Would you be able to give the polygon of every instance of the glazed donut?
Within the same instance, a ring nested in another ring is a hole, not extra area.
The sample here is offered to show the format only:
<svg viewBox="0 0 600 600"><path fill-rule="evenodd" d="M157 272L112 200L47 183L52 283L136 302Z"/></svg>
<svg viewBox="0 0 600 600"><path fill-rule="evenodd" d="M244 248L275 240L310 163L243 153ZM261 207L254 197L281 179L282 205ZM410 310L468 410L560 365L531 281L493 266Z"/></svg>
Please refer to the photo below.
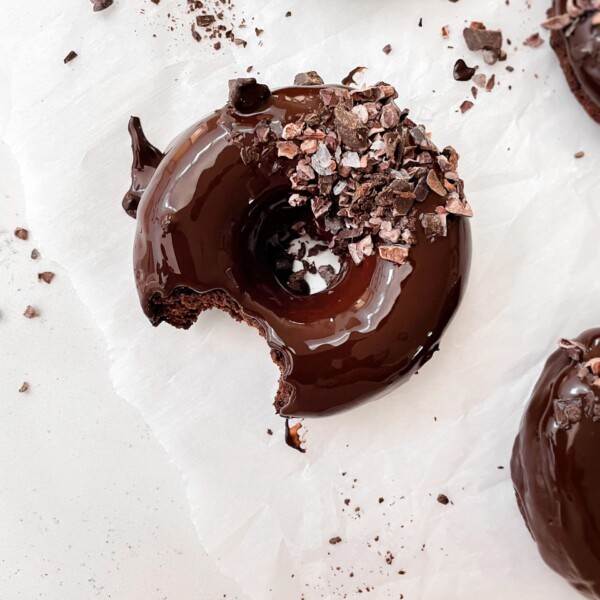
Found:
<svg viewBox="0 0 600 600"><path fill-rule="evenodd" d="M542 25L551 31L551 44L556 53L569 85L573 93L591 117L600 123L600 2L596 0L553 0L553 4L548 13L548 20Z"/></svg>
<svg viewBox="0 0 600 600"><path fill-rule="evenodd" d="M511 464L512 477L520 510L545 562L577 589L592 598L600 598L600 439L600 329L590 329L574 340L560 340L558 349L550 356L534 389L514 445Z"/></svg>
<svg viewBox="0 0 600 600"><path fill-rule="evenodd" d="M359 91L340 86L325 86L314 72L296 77L295 86L273 91L251 79L232 81L229 103L192 126L173 141L164 155L147 141L136 117L130 123L134 154L132 187L122 205L137 221L134 257L135 279L143 309L154 326L164 321L183 329L190 327L203 309L219 308L259 329L282 373L274 407L283 416L300 416L329 413L373 396L409 377L437 351L440 337L460 303L470 264L470 209L463 196L463 184L456 173L457 153L450 148L438 152L422 126L416 126L394 105L395 89L382 83ZM286 244L305 233L338 255L341 266L337 275L330 268L327 289L311 295L304 281L294 274Z"/></svg>

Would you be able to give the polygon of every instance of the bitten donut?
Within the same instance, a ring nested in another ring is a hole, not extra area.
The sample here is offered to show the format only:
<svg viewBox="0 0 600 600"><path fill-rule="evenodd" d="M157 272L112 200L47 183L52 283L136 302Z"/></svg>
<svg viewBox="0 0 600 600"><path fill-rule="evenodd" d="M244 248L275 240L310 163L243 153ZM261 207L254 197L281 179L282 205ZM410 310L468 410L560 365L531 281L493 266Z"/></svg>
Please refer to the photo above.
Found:
<svg viewBox="0 0 600 600"><path fill-rule="evenodd" d="M551 42L573 93L591 117L600 123L600 0L555 0L548 14L549 18L543 25L551 31Z"/></svg>
<svg viewBox="0 0 600 600"><path fill-rule="evenodd" d="M572 585L590 598L600 598L600 328L588 330L573 340L560 340L558 349L550 356L534 389L514 445L511 468L519 508L545 562Z"/></svg>
<svg viewBox="0 0 600 600"><path fill-rule="evenodd" d="M134 155L132 185L122 204L129 214L138 216L134 255L135 279L143 309L154 326L164 321L178 328L189 328L204 309L219 308L259 329L282 373L274 405L281 416L301 416L327 413L368 398L404 380L430 359L461 300L470 264L470 230L466 216L472 215L457 173L458 154L451 148L438 150L423 127L416 125L395 105L396 90L385 83L361 89L324 85L317 73L299 74L293 87L272 91L252 79L231 81L229 104L194 124L162 153L147 141L136 118L130 121ZM316 266L313 256L325 248L339 257L339 272L329 265ZM320 273L327 287L313 294L305 280L306 273ZM301 250L289 249L296 242Z"/></svg>

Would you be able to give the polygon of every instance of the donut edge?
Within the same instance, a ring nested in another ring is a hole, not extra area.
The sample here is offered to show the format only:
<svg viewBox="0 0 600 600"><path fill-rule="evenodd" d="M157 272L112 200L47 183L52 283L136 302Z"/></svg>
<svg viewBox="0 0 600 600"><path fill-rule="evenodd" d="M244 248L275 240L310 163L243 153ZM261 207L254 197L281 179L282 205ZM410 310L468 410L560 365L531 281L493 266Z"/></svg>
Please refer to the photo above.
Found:
<svg viewBox="0 0 600 600"><path fill-rule="evenodd" d="M250 317L245 314L238 303L222 290L199 293L184 287L177 287L166 298L157 293L150 298L148 304L152 324L157 327L161 322L166 322L179 329L189 329L197 320L200 313L213 309L221 310L238 322L243 322L252 327L257 329L262 338L266 338L266 331L259 321ZM274 405L278 415L291 399L293 392L292 386L284 381L283 376L286 369L285 357L281 351L271 347L270 352L271 358L280 371L277 390L275 396Z"/></svg>
<svg viewBox="0 0 600 600"><path fill-rule="evenodd" d="M558 58L561 67L564 73L571 91L588 114L593 120L600 124L600 106L597 106L588 96L583 89L571 65L568 55L567 47L564 34L561 30L552 30L550 37L550 44ZM554 11L552 7L548 12L548 17L554 16Z"/></svg>

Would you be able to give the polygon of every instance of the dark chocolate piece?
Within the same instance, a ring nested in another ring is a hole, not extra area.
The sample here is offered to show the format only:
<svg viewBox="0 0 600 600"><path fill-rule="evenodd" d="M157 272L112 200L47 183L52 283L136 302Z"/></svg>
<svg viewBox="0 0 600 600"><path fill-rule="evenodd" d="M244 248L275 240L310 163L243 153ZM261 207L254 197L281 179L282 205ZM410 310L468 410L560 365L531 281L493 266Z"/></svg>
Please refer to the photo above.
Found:
<svg viewBox="0 0 600 600"><path fill-rule="evenodd" d="M571 89L590 116L600 124L600 4L592 0L576 0L572 2L565 0L554 0L552 7L548 13L549 18L542 25L551 31L551 44L556 53Z"/></svg>
<svg viewBox="0 0 600 600"><path fill-rule="evenodd" d="M28 305L25 310L23 314L26 318L31 319L35 318L39 316L39 313L30 305Z"/></svg>
<svg viewBox="0 0 600 600"><path fill-rule="evenodd" d="M229 81L229 102L232 108L240 114L247 114L257 112L268 100L270 96L270 90L266 85L257 83L256 78L241 78Z"/></svg>
<svg viewBox="0 0 600 600"><path fill-rule="evenodd" d="M56 275L52 272L47 271L38 274L38 280L41 281L45 282L46 284L50 284Z"/></svg>
<svg viewBox="0 0 600 600"><path fill-rule="evenodd" d="M14 231L14 235L19 239L24 241L28 239L29 235L29 231L26 229L19 227L17 227Z"/></svg>
<svg viewBox="0 0 600 600"><path fill-rule="evenodd" d="M458 59L454 65L453 74L455 80L460 81L468 81L472 78L476 71L478 67L468 67L463 59Z"/></svg>
<svg viewBox="0 0 600 600"><path fill-rule="evenodd" d="M136 281L143 308L154 326L165 321L177 327L189 328L204 309L219 308L259 329L270 346L272 355L282 372L275 403L277 411L285 417L327 413L357 403L407 379L429 359L461 299L470 263L470 233L466 220L448 213L432 219L436 240L431 244L419 222L420 214L436 214L449 201L429 191L426 174L435 167L439 181L451 188L459 185L456 173L458 155L450 147L439 153L424 130L410 122L404 112L397 114L401 134L394 159L403 169L391 178L398 181L396 192L414 197L398 198L413 204L408 215L398 217L411 240L384 243L385 247L411 243L410 260L403 264L383 259L376 250L374 236L358 234L345 222L379 209L379 215L403 206L392 197L392 206L378 206L370 191L389 187L388 163L380 157L365 160L370 167L341 167L344 151L334 150L333 131L317 132L322 118L331 119L342 95L344 111L336 113L351 142L363 139L354 129L364 127L358 108L359 126L347 113L350 106L375 108L376 119L395 91L386 85L349 92L346 88L292 87L273 92L258 113L241 114L228 105L190 127L170 145L167 153L145 190L140 206L134 256ZM305 231L325 247L346 230L351 237L347 251L339 240L340 271L325 291L311 295L290 288L291 264L280 249ZM364 187L352 191L348 199L355 197L356 217L340 217L326 206L352 172ZM305 180L307 201L290 202L293 192L287 166ZM309 159L276 157L279 141L293 141ZM350 257L351 252L362 255L360 267ZM394 226L387 224L386 235L394 237ZM366 223L362 227L384 227L380 224ZM442 238L442 219L448 235ZM370 134L377 137L381 124ZM345 156L352 165L357 157ZM319 193L325 204L315 202ZM460 200L458 192L447 195ZM332 158L328 164L325 149Z"/></svg>
<svg viewBox="0 0 600 600"><path fill-rule="evenodd" d="M511 464L512 477L520 510L545 562L577 589L592 598L600 598L600 480L600 377L600 329L590 329L574 340L560 340L558 349L549 358L534 389L514 445Z"/></svg>

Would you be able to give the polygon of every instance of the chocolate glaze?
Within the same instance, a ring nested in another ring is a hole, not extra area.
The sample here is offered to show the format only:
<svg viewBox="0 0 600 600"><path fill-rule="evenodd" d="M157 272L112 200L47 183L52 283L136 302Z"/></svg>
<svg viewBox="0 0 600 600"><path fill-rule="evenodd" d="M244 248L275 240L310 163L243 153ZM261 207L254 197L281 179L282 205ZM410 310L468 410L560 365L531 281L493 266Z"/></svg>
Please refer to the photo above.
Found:
<svg viewBox="0 0 600 600"><path fill-rule="evenodd" d="M580 18L573 30L569 27L561 32L565 40L569 61L574 73L582 88L591 101L600 107L600 26L592 26L593 11ZM554 8L555 14L564 14L567 10L567 0L554 0Z"/></svg>
<svg viewBox="0 0 600 600"><path fill-rule="evenodd" d="M289 393L276 407L284 417L327 413L361 401L405 380L428 360L438 347L440 336L456 310L465 287L470 261L470 232L467 220L448 215L448 236L431 241L417 228L418 243L411 249L410 264L399 266L373 255L358 266L343 257L341 273L327 290L310 296L293 291L277 276L272 251L294 222L313 218L302 209L287 205L290 189L288 180L283 174L265 175L257 167L244 165L229 133L251 133L259 120L271 115L275 126L321 105L317 87L292 87L273 92L262 112L243 116L227 106L193 125L172 143L147 187L138 175L136 193L144 192L139 208L134 257L136 281L143 309L155 326L170 316L156 307L175 290L188 289L200 294L222 289L247 321L258 326L281 362L283 384ZM139 129L133 127L134 146L141 158L149 148ZM435 201L431 197L421 204L419 212L433 212ZM146 174L145 160L139 159Z"/></svg>
<svg viewBox="0 0 600 600"><path fill-rule="evenodd" d="M583 401L591 394L598 400L600 390L577 378L579 367L563 350L557 350L549 358L535 387L514 446L511 464L512 476L521 512L545 562L580 591L592 598L600 598L600 423L589 415L584 416L568 427L559 427L555 418L555 399ZM576 341L583 343L587 349L582 360L600 357L600 328L585 331Z"/></svg>

